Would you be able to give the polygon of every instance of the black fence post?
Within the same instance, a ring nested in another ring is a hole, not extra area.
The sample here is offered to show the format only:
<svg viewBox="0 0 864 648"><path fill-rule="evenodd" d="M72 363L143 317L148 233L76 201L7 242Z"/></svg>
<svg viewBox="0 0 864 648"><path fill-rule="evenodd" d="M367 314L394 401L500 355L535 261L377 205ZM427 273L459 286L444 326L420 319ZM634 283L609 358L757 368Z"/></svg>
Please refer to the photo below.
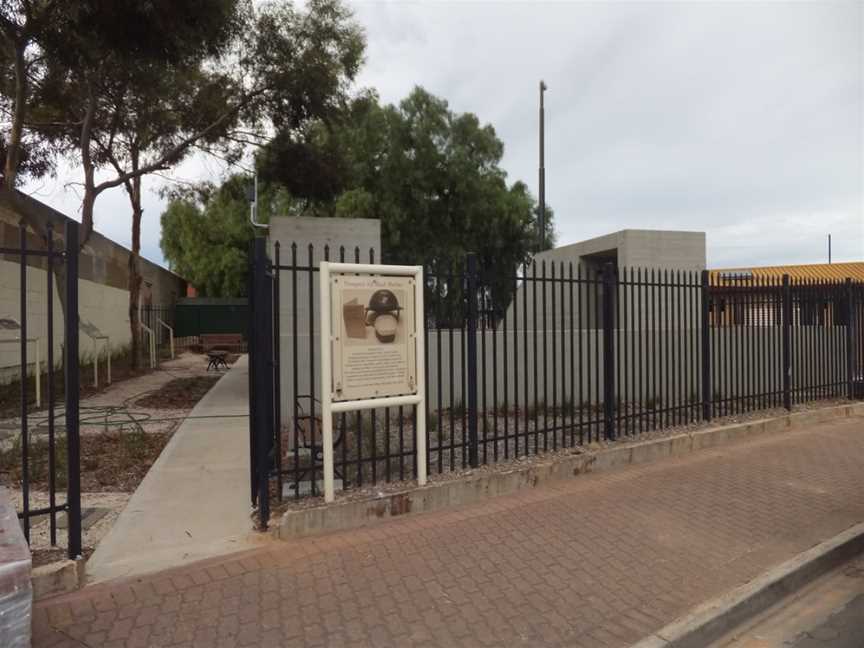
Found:
<svg viewBox="0 0 864 648"><path fill-rule="evenodd" d="M792 410L791 385L792 373L791 350L792 301L789 274L784 274L782 278L782 295L783 329L782 337L783 389L784 407L788 410Z"/></svg>
<svg viewBox="0 0 864 648"><path fill-rule="evenodd" d="M78 270L79 246L78 223L67 219L65 226L66 262L66 284L65 288L66 306L64 345L65 405L65 415L67 446L68 557L74 560L82 554L80 479L79 393L79 342L78 319Z"/></svg>
<svg viewBox="0 0 864 648"><path fill-rule="evenodd" d="M710 283L708 270L703 270L701 274L701 326L702 330L701 345L702 402L702 418L709 422L712 418L712 394L713 388L711 379L712 375L710 329L710 299Z"/></svg>
<svg viewBox="0 0 864 648"><path fill-rule="evenodd" d="M477 300L478 294L477 261L476 254L468 253L466 261L466 273L467 323L466 327L467 343L467 417L469 444L469 463L472 468L477 468L479 460L478 444L477 407Z"/></svg>
<svg viewBox="0 0 864 648"><path fill-rule="evenodd" d="M604 431L606 439L614 439L616 434L615 425L615 402L616 398L615 389L615 353L614 332L615 324L614 319L617 296L616 276L614 264L608 261L604 266L602 277L603 290L602 307L603 341L604 381Z"/></svg>
<svg viewBox="0 0 864 648"><path fill-rule="evenodd" d="M255 355L252 359L254 375L255 395L255 454L257 471L255 477L258 489L257 498L259 530L266 530L269 520L269 483L270 461L269 442L272 436L272 402L268 396L272 389L272 322L269 305L272 294L268 284L267 267L266 238L260 237L254 240L254 261L253 288L256 310L253 325L255 329Z"/></svg>
<svg viewBox="0 0 864 648"><path fill-rule="evenodd" d="M21 383L20 396L22 480L21 481L22 491L25 539L30 543L30 517L29 472L30 468L29 451L28 406L28 394L27 371L28 367L27 350L28 335L27 304L27 232L25 223L22 221L19 228L20 258L20 328L19 332L20 342L20 379ZM34 372L35 379L39 380L38 373Z"/></svg>
<svg viewBox="0 0 864 648"><path fill-rule="evenodd" d="M256 403L257 386L255 382L254 362L257 356L255 341L256 329L255 325L256 317L255 288L255 247L253 239L248 246L249 271L247 279L248 311L247 330L248 378L249 425L251 506L256 506L258 489L257 478L256 436L255 436L257 408Z"/></svg>
<svg viewBox="0 0 864 648"><path fill-rule="evenodd" d="M846 278L845 285L845 309L846 331L846 352L847 364L846 369L848 384L848 396L851 401L855 396L855 360L856 352L854 348L854 297L853 284L851 278Z"/></svg>
<svg viewBox="0 0 864 648"><path fill-rule="evenodd" d="M275 451L274 456L277 479L277 493L278 501L282 502L283 496L282 454L281 405L281 382L280 296L279 270L280 260L280 244L278 240L274 244L274 264L271 283L272 289L272 315L273 365L272 369L273 375L273 433L274 437L273 444Z"/></svg>

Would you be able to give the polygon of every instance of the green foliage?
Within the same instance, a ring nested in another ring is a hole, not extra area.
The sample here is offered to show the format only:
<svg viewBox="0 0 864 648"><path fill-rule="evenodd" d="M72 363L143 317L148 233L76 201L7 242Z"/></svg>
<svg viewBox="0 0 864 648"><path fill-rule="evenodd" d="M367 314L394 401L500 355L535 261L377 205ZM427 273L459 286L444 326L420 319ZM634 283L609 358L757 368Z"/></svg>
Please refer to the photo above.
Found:
<svg viewBox="0 0 864 648"><path fill-rule="evenodd" d="M506 174L500 167L504 147L491 125L482 125L475 114L451 112L446 101L418 87L397 106L381 106L372 92L361 95L347 107L341 119L329 124L315 123L300 133L282 131L257 159L261 176L285 186L292 194L310 201L306 213L329 216L379 218L382 222L383 260L395 263L421 263L441 270L461 261L468 251L478 253L482 267L489 268L492 276L511 272L536 246L536 202L522 181L507 185ZM547 208L547 248L554 242L552 211Z"/></svg>
<svg viewBox="0 0 864 648"><path fill-rule="evenodd" d="M190 281L203 297L230 297L247 296L248 251L255 234L249 222L250 210L246 192L250 182L246 176L234 175L218 188L207 184L191 189L178 190L168 194L169 204L161 216L161 233L160 246L172 270ZM282 188L259 184L259 221L268 222L270 213L291 213L297 210L297 202Z"/></svg>
<svg viewBox="0 0 864 648"><path fill-rule="evenodd" d="M213 297L242 296L246 294L247 274L247 254L253 233L248 221L249 210L242 178L236 176L200 202L190 195L174 197L161 217L162 231L160 245L173 270L194 284L201 295Z"/></svg>

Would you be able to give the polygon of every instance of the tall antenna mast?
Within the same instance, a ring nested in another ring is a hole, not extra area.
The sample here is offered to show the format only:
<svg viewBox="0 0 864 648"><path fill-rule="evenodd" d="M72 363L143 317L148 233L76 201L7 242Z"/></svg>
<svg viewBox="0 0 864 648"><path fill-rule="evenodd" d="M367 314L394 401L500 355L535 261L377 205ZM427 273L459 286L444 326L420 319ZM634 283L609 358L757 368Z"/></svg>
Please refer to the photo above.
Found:
<svg viewBox="0 0 864 648"><path fill-rule="evenodd" d="M539 201L538 240L537 247L538 251L542 250L544 245L546 224L545 201L545 180L544 141L545 137L544 132L544 92L548 89L545 83L542 79L539 84L539 97L540 101L539 108Z"/></svg>

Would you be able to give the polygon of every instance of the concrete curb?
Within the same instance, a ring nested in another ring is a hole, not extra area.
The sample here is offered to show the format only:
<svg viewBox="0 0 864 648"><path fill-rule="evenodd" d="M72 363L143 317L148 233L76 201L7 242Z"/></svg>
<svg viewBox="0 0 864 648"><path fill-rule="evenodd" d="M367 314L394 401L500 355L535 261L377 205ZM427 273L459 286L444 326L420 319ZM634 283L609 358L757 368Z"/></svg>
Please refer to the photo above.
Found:
<svg viewBox="0 0 864 648"><path fill-rule="evenodd" d="M471 476L388 493L381 497L349 500L285 512L271 531L279 539L292 539L327 532L368 526L396 516L441 510L523 490L584 474L651 462L671 456L681 456L703 449L720 447L743 440L784 432L792 428L856 416L864 416L864 403L853 403L707 429L652 440L632 443L593 452L586 452L537 461L529 466Z"/></svg>
<svg viewBox="0 0 864 648"><path fill-rule="evenodd" d="M723 638L729 632L801 588L809 582L849 560L864 551L864 523L861 523L785 562L752 581L714 600L702 605L648 637L635 644L630 648L703 648Z"/></svg>
<svg viewBox="0 0 864 648"><path fill-rule="evenodd" d="M84 569L85 559L66 560L37 567L32 570L31 578L34 600L40 600L52 596L74 591L83 586Z"/></svg>

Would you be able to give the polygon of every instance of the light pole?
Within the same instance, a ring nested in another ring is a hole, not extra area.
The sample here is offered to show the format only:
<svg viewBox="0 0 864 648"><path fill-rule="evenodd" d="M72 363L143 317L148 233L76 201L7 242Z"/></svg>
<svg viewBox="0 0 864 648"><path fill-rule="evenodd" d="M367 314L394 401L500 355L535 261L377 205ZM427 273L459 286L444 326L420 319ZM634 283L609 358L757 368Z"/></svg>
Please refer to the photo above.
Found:
<svg viewBox="0 0 864 648"><path fill-rule="evenodd" d="M539 208L538 231L538 239L537 248L539 252L543 249L545 237L545 177L544 148L544 92L548 89L545 83L542 79L539 84L539 97L540 101L539 106Z"/></svg>

